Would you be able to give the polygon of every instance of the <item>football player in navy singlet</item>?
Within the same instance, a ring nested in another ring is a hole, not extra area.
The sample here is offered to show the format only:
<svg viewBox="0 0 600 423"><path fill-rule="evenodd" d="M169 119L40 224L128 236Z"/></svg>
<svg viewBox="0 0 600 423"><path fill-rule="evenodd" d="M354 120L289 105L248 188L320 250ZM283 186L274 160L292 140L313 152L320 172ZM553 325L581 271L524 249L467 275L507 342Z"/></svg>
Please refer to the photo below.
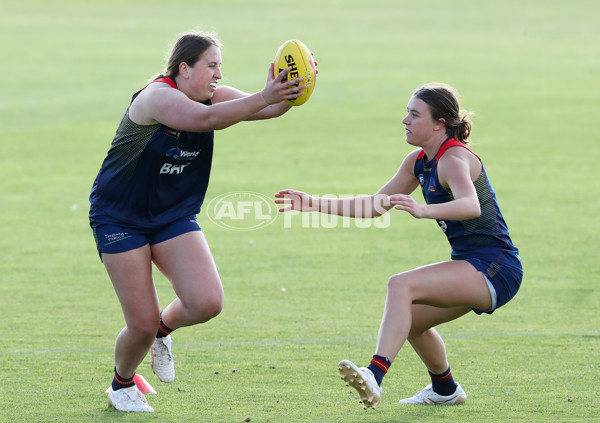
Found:
<svg viewBox="0 0 600 423"><path fill-rule="evenodd" d="M163 383L173 381L174 371L170 332L179 328L205 322L220 314L223 304L223 290L217 269L205 238L196 220L206 192L210 173L213 149L213 131L223 129L242 121L267 119L281 116L291 108L284 100L302 96L302 77L285 81L289 68L274 77L272 63L264 90L251 95L232 87L218 85L221 78L221 44L215 36L201 32L190 32L180 37L173 47L165 72L135 94L121 121L106 157L94 182L90 198L90 220L99 253L109 275L122 308L126 325L116 339L114 377L108 390L109 404L119 411L154 412L136 384L135 371L150 350L152 369ZM178 297L161 311L152 276L152 262L169 279Z"/></svg>
<svg viewBox="0 0 600 423"><path fill-rule="evenodd" d="M435 326L456 319L472 310L478 314L492 312L512 299L520 287L523 271L518 250L513 243L493 190L481 161L466 145L471 132L470 113L460 112L458 98L452 87L444 84L427 84L416 90L408 101L407 114L402 121L405 126L407 143L418 148L407 155L396 174L374 195L340 199L318 198L297 190L283 190L276 194L275 202L282 205L281 213L289 210L310 211L353 217L368 218L380 216L392 208L405 211L417 218L435 219L451 245L451 260L421 267L394 275L389 279L386 303L379 331L375 353L367 367L358 367L349 360L342 360L338 367L342 379L357 390L364 407L376 407L381 399L381 381L407 339L428 369L431 383L412 397L400 400L400 404L458 404L466 402L466 394L460 385L454 381L447 358L445 345ZM419 204L409 195L419 187L427 204Z"/></svg>

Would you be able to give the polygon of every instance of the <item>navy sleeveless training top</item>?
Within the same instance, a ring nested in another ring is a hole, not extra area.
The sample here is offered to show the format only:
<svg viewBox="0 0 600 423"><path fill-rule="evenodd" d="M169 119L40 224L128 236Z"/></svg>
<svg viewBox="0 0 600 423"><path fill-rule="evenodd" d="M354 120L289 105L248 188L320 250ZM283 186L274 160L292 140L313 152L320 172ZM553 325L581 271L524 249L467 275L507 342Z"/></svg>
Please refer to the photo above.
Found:
<svg viewBox="0 0 600 423"><path fill-rule="evenodd" d="M508 229L497 202L495 193L489 181L482 163L481 174L474 183L481 209L481 215L476 218L462 221L450 220L438 220L439 225L446 235L452 248L452 259L462 260L473 257L484 257L495 259L504 252L513 252L518 255L518 250L513 244L510 238ZM420 184L426 204L436 204L448 202L453 200L452 192L440 184L437 173L437 164L448 148L455 147L465 148L473 154L464 144L450 137L442 145L433 159L428 159L422 149L415 162L414 173Z"/></svg>
<svg viewBox="0 0 600 423"><path fill-rule="evenodd" d="M209 180L212 161L214 131L198 133L183 131L160 124L150 125L139 125L130 120L128 107L121 121L106 157L96 178L90 196L90 222L97 224L112 224L145 229L153 229L185 217L198 214L203 203ZM164 82L177 89L175 82L169 78L162 78L152 82ZM132 98L132 102L141 91L140 89ZM202 104L212 105L210 99Z"/></svg>

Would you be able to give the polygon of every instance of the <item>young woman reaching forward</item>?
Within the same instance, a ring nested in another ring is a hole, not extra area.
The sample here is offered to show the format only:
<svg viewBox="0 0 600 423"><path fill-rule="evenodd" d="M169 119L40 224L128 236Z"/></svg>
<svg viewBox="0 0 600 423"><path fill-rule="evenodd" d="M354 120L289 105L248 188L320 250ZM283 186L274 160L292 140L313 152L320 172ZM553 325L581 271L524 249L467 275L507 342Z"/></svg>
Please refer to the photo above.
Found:
<svg viewBox="0 0 600 423"><path fill-rule="evenodd" d="M170 334L173 330L206 322L221 313L224 295L220 278L208 245L196 219L205 196L211 169L214 132L243 121L275 118L289 111L291 107L283 100L296 98L302 94L301 78L284 81L290 69L286 69L274 77L272 63L264 89L251 95L229 86L221 86L221 44L213 35L192 31L180 37L174 45L165 72L135 94L122 119L92 188L89 217L99 253L117 294L126 324L116 339L114 377L108 392L109 404L117 410L127 412L154 412L134 382L135 371L150 349L152 368L162 382L172 382L175 376ZM152 275L152 263L170 280L177 297L161 311Z"/></svg>
<svg viewBox="0 0 600 423"><path fill-rule="evenodd" d="M421 267L394 275L389 279L386 303L379 331L375 353L367 367L358 367L349 360L339 362L340 375L345 382L357 390L364 407L376 407L381 400L381 381L407 339L427 367L432 383L411 398L403 399L399 403L428 404L459 404L465 402L466 394L460 385L454 381L447 358L445 344L434 327L462 316L472 310L476 313L491 313L514 297L520 286L523 274L520 257L512 241L481 160L466 145L472 128L467 115L461 115L457 96L452 88L443 84L428 84L416 90L410 98L406 116L402 121L406 129L406 142L418 148L407 155L396 174L375 195L341 199L317 198L297 190L283 190L276 194L276 203L284 205L279 211L296 210L306 212L314 211L352 217L369 218L379 216L393 207L409 213L416 218L435 219L447 237L452 249L451 260ZM427 204L420 205L409 195L420 186Z"/></svg>

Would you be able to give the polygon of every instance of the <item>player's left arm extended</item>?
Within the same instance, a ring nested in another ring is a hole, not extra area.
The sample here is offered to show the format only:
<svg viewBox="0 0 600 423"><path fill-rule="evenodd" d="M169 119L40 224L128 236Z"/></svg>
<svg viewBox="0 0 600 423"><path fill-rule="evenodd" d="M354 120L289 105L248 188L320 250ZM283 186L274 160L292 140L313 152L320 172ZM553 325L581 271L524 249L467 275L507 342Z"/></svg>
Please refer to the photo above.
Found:
<svg viewBox="0 0 600 423"><path fill-rule="evenodd" d="M438 163L438 178L443 185L450 189L454 200L439 204L418 204L412 197L405 195L396 195L390 196L390 202L396 209L406 211L416 218L425 218L441 220L469 220L480 216L481 212L480 206L472 176L481 173L481 165L478 160L474 161L464 154L449 154L450 150Z"/></svg>
<svg viewBox="0 0 600 423"><path fill-rule="evenodd" d="M245 119L246 121L270 119L281 116L291 109L291 105L284 101L270 105L258 112ZM218 89L218 94L215 94L214 102L221 102L233 100L245 97L251 94L230 86L220 86Z"/></svg>

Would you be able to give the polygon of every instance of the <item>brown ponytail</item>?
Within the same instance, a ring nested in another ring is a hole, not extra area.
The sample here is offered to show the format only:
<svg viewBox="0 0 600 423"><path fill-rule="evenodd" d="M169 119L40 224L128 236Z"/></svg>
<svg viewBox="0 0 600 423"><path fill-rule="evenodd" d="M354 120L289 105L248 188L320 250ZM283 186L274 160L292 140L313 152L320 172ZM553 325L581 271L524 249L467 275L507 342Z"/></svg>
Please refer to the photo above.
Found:
<svg viewBox="0 0 600 423"><path fill-rule="evenodd" d="M199 31L193 31L184 34L176 41L168 58L165 72L152 78L152 80L165 77L173 79L179 74L179 65L184 62L192 66L197 62L205 51L212 46L221 47L222 45L215 34L211 34Z"/></svg>
<svg viewBox="0 0 600 423"><path fill-rule="evenodd" d="M431 115L434 120L444 119L445 123L447 135L456 139L466 145L468 145L467 138L471 135L472 124L468 118L474 113L461 111L459 107L458 95L454 89L448 85L440 83L427 84L419 88L413 93L413 97L419 98L426 103L430 107Z"/></svg>

